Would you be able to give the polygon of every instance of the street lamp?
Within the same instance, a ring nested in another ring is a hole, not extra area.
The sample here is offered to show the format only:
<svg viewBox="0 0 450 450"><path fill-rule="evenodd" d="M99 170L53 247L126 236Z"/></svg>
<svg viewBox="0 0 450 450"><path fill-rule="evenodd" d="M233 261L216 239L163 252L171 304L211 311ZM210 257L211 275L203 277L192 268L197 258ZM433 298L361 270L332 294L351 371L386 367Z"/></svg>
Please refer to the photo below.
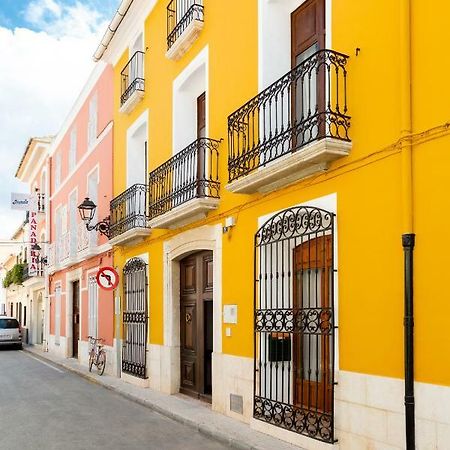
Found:
<svg viewBox="0 0 450 450"><path fill-rule="evenodd" d="M80 214L81 218L85 224L88 231L96 230L97 231L109 238L110 236L110 216L107 217L101 221L94 225L90 225L90 224L94 217L97 206L93 201L86 197L82 203L78 207Z"/></svg>
<svg viewBox="0 0 450 450"><path fill-rule="evenodd" d="M40 255L36 257L35 258L37 263L39 264L47 265L48 263L48 258L46 257L41 257ZM31 246L31 250L38 253L41 251L41 247L37 244L39 243L35 243Z"/></svg>

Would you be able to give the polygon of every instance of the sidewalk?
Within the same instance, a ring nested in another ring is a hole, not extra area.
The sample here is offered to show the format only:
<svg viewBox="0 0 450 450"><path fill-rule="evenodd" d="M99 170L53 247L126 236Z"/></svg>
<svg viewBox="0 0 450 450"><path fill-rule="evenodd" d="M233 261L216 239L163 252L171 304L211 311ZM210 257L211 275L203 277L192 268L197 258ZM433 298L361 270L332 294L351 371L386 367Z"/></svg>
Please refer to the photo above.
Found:
<svg viewBox="0 0 450 450"><path fill-rule="evenodd" d="M119 378L106 375L99 376L95 373L90 373L87 368L79 364L76 360L59 358L44 352L39 348L25 345L24 350L43 360L49 361L93 382L104 387L176 421L192 427L201 433L229 446L236 449L249 450L300 450L299 448L267 435L253 430L246 424L212 411L208 405L188 398L181 395L167 395L153 390L132 385L123 381Z"/></svg>

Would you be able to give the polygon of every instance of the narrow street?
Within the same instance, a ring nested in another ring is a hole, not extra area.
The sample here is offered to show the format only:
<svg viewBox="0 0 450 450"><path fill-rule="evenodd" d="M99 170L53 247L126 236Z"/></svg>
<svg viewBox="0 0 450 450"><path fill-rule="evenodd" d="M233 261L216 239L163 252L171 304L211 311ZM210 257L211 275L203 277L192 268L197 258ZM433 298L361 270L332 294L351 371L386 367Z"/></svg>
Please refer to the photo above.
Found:
<svg viewBox="0 0 450 450"><path fill-rule="evenodd" d="M201 435L192 429L132 402L102 387L98 386L62 369L41 361L22 351L0 349L0 448L5 450L28 449L65 450L114 449L165 449L170 450L183 449L190 450L199 449L218 450L226 447Z"/></svg>

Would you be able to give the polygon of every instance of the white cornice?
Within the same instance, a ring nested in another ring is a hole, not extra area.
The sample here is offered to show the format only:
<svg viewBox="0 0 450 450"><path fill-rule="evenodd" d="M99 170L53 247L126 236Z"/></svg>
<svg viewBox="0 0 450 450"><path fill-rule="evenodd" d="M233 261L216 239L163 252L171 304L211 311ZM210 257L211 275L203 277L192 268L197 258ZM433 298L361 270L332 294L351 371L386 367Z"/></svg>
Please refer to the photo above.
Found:
<svg viewBox="0 0 450 450"><path fill-rule="evenodd" d="M156 4L158 0L134 0L109 44L104 53L101 60L111 64L115 66L124 52L130 45L137 34L137 30L144 31L144 23Z"/></svg>

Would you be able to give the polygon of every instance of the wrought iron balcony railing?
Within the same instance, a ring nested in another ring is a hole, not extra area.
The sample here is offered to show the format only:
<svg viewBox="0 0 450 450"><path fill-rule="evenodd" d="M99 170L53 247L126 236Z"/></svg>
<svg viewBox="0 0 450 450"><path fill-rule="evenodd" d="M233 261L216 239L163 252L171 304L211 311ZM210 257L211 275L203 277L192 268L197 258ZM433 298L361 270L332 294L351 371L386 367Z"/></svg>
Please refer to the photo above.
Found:
<svg viewBox="0 0 450 450"><path fill-rule="evenodd" d="M228 117L229 151L228 165L230 182L248 174L254 170L290 153L298 150L311 142L328 137L345 141L349 141L348 131L350 126L350 118L347 114L347 71L346 67L348 56L331 50L319 50L245 104Z"/></svg>
<svg viewBox="0 0 450 450"><path fill-rule="evenodd" d="M124 105L127 100L131 97L134 92L138 91L145 92L145 79L143 78L144 70L144 53L140 51L136 51L124 68L121 73L121 105Z"/></svg>
<svg viewBox="0 0 450 450"><path fill-rule="evenodd" d="M26 281L27 280L33 276L39 277L43 277L44 275L44 265L42 262L38 262L37 264L36 262L36 270L33 275L30 272L30 264L28 263L24 266L23 270L22 281Z"/></svg>
<svg viewBox="0 0 450 450"><path fill-rule="evenodd" d="M45 212L45 194L43 193L38 193L37 196L37 206L38 212L42 212L41 213Z"/></svg>
<svg viewBox="0 0 450 450"><path fill-rule="evenodd" d="M203 0L171 0L167 8L167 47L169 50L176 41L186 29L194 20L204 21L204 13Z"/></svg>
<svg viewBox="0 0 450 450"><path fill-rule="evenodd" d="M118 236L130 230L137 228L148 228L148 186L144 184L134 184L110 202L110 228L111 238Z"/></svg>
<svg viewBox="0 0 450 450"><path fill-rule="evenodd" d="M207 138L200 138L171 158L149 174L149 217L152 219L165 213L176 207L196 198L219 198L219 191L220 185L218 173L218 148L220 141Z"/></svg>

